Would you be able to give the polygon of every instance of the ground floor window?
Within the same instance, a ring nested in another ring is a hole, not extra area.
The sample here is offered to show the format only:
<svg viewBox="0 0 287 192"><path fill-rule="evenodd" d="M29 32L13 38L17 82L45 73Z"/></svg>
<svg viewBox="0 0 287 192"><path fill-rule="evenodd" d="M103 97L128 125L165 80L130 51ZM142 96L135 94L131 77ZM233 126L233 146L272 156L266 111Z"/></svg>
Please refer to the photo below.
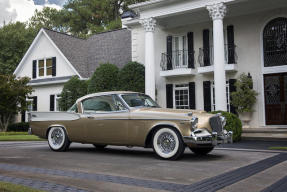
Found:
<svg viewBox="0 0 287 192"><path fill-rule="evenodd" d="M213 80L211 87L211 110L214 111L216 110L215 95L215 91L214 82ZM226 81L226 90L227 106L227 111L230 112L230 92L229 83L230 82Z"/></svg>
<svg viewBox="0 0 287 192"><path fill-rule="evenodd" d="M59 101L61 98L60 94L58 94L57 96L56 94L55 101L55 107L56 111L61 111L59 103Z"/></svg>
<svg viewBox="0 0 287 192"><path fill-rule="evenodd" d="M175 105L174 105L176 109L189 109L189 85L187 84L175 84L174 87L174 94L175 100L174 98Z"/></svg>

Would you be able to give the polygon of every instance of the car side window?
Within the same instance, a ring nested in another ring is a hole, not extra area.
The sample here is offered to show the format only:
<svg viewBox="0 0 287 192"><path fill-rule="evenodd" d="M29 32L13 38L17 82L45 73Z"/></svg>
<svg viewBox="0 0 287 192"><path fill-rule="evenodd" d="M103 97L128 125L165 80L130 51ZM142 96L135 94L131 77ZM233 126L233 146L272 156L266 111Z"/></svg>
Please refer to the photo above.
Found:
<svg viewBox="0 0 287 192"><path fill-rule="evenodd" d="M82 103L84 111L84 113L93 113L108 112L112 112L125 110L125 108L124 106L118 98L114 95L109 95L105 96L98 96L86 99Z"/></svg>
<svg viewBox="0 0 287 192"><path fill-rule="evenodd" d="M68 111L69 112L71 112L78 113L78 109L77 104L76 102Z"/></svg>

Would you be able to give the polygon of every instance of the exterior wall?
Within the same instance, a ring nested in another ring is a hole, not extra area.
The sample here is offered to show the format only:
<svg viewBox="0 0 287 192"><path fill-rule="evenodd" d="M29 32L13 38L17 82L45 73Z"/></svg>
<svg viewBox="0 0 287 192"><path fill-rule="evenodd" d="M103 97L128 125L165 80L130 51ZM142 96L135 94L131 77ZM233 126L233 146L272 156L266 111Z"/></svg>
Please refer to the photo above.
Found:
<svg viewBox="0 0 287 192"><path fill-rule="evenodd" d="M234 17L226 17L224 20L224 29L226 30L227 25L234 25L234 31L235 45L237 46L238 64L238 72L226 72L226 79L236 79L243 72L247 73L249 72L253 78L254 88L259 94L257 98L257 102L255 106L252 120L250 123L251 127L257 128L260 127L265 127L265 114L264 101L263 78L263 64L262 39L261 34L265 25L272 19L281 16L287 16L285 8L272 10ZM168 27L162 29L157 24L155 34L155 45L156 67L156 77L157 99L158 103L164 108L166 105L166 94L165 85L170 83L174 84L181 83L196 82L196 108L202 110L204 109L203 96L203 81L213 81L213 74L199 74L192 76L160 77L160 67L161 53L166 52L166 37L169 35L177 35L186 34L191 31L194 33L195 65L196 68L200 66L197 60L199 50L203 45L202 29L208 29L212 32L212 20L208 22L188 25L183 27L178 27L174 29L168 29ZM132 32L132 60L144 63L144 43L145 33L143 27L139 25L131 28ZM282 69L287 71L287 66ZM209 40L212 44L212 39Z"/></svg>
<svg viewBox="0 0 287 192"><path fill-rule="evenodd" d="M38 100L37 106L38 106L37 110L41 112L45 112L50 111L50 95L57 95L61 93L63 88L64 84L55 84L51 85L47 85L37 86L33 87L34 92L30 95L35 96L37 96Z"/></svg>
<svg viewBox="0 0 287 192"><path fill-rule="evenodd" d="M29 56L28 54L24 61L23 59L23 64L21 68L17 74L16 74L18 77L22 77L26 76L31 78L32 80L32 64L33 60L36 60L46 58L56 57L57 61L57 65L56 70L57 77L75 75L75 73L62 56L59 52L52 44L46 36L42 33L41 33L39 38L37 42L36 41L33 47L30 51Z"/></svg>

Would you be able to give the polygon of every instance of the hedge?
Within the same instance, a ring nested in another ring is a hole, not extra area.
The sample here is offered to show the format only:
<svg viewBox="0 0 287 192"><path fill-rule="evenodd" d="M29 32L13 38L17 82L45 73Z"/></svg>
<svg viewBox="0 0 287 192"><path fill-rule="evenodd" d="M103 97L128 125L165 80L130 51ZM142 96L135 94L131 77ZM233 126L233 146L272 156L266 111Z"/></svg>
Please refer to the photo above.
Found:
<svg viewBox="0 0 287 192"><path fill-rule="evenodd" d="M226 118L226 122L225 129L228 131L233 131L233 141L236 142L241 140L242 129L242 125L241 121L235 114L227 112L221 111L214 111L210 113L215 114L220 113Z"/></svg>
<svg viewBox="0 0 287 192"><path fill-rule="evenodd" d="M15 123L8 125L8 127L7 131L10 132L27 132L29 128L29 123L23 122L19 123Z"/></svg>

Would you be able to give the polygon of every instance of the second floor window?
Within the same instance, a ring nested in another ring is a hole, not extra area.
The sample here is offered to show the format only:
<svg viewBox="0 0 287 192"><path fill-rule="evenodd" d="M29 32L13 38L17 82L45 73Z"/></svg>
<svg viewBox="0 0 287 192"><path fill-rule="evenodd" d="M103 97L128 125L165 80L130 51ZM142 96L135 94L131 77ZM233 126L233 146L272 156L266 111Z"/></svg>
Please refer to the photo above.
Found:
<svg viewBox="0 0 287 192"><path fill-rule="evenodd" d="M49 59L44 59L38 60L38 77L52 76L52 72L53 64L52 58L47 58Z"/></svg>

